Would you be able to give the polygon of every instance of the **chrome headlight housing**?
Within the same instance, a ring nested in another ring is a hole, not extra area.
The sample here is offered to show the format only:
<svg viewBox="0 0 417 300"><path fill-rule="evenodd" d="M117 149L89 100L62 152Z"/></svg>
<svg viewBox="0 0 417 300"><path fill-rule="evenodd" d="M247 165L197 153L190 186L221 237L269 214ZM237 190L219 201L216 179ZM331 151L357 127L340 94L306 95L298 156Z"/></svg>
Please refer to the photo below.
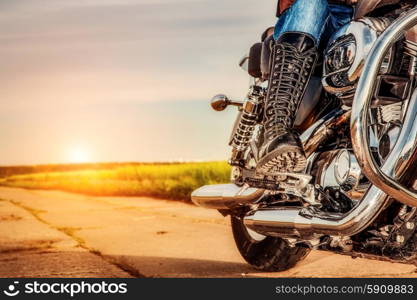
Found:
<svg viewBox="0 0 417 300"><path fill-rule="evenodd" d="M351 68L354 62L356 57L357 47L356 41L353 35L349 34L350 35L345 35L336 40L327 51L324 63L325 72L325 76L329 79L329 83L337 87L343 87L352 82L349 78L348 72Z"/></svg>
<svg viewBox="0 0 417 300"><path fill-rule="evenodd" d="M354 21L344 26L330 38L329 46L326 51L323 65L324 69L323 74L323 85L326 91L338 95L346 94L352 92L361 73L366 59L371 49L375 43L379 35L390 23L384 18L364 18L357 21ZM389 62L385 62L381 68L382 73L387 71ZM391 61L392 54L388 53L387 58Z"/></svg>

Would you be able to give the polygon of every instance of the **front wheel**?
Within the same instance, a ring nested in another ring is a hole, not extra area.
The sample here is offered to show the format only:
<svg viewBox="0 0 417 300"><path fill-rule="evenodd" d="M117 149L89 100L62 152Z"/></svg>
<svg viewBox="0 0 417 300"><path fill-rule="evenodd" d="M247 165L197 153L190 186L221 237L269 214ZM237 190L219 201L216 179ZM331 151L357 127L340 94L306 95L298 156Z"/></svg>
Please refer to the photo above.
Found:
<svg viewBox="0 0 417 300"><path fill-rule="evenodd" d="M252 231L245 226L242 219L236 216L231 216L231 222L234 239L238 249L243 258L252 266L259 270L266 271L282 271L290 269L307 256L310 251L309 248L297 246L292 247L284 240L280 238L260 235Z"/></svg>

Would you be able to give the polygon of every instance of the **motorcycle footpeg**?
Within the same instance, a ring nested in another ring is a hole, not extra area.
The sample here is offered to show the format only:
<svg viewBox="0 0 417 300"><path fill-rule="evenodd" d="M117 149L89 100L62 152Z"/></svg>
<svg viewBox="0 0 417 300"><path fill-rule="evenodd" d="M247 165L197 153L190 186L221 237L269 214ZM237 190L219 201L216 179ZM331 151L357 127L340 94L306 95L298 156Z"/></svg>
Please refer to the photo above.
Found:
<svg viewBox="0 0 417 300"><path fill-rule="evenodd" d="M280 189L279 183L273 180L269 180L254 178L246 178L244 181L246 185L247 183L250 187L268 190L276 190Z"/></svg>
<svg viewBox="0 0 417 300"><path fill-rule="evenodd" d="M264 173L263 171L262 175L266 177L269 177L274 179L278 182L292 182L295 180L297 180L304 185L306 185L311 182L312 176L307 174L301 173L291 173L287 172L271 173Z"/></svg>
<svg viewBox="0 0 417 300"><path fill-rule="evenodd" d="M297 173L282 173L264 174L261 176L255 173L251 176L247 176L244 180L245 183L252 187L266 189L271 190L275 190L282 189L283 186L288 187L292 187L298 189L305 189L309 184L313 176L307 174Z"/></svg>

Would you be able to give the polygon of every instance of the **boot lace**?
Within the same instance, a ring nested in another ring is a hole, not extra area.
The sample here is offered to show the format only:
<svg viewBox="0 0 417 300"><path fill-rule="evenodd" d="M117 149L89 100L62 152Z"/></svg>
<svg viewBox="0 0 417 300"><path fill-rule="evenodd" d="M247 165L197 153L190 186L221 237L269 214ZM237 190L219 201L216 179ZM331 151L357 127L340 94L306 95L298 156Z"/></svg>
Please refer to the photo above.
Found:
<svg viewBox="0 0 417 300"><path fill-rule="evenodd" d="M293 46L287 43L275 44L272 65L272 69L267 97L267 103L265 109L265 122L266 138L269 139L286 134L293 125L295 115L304 92L316 59L316 50L312 49L305 52L301 53Z"/></svg>

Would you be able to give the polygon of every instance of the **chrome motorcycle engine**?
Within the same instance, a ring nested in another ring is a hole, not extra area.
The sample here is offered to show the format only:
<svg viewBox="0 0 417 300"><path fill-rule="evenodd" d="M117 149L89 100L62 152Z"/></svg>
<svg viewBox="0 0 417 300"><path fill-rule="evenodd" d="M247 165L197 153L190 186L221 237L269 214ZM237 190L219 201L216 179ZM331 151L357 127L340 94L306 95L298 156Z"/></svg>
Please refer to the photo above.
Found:
<svg viewBox="0 0 417 300"><path fill-rule="evenodd" d="M338 149L340 150L335 150L324 152L317 156L312 163L311 173L315 179L315 184L320 185L325 190L329 190L336 194L341 193L351 200L354 204L361 199L369 186L369 183L364 176L356 158L352 150L346 149Z"/></svg>

